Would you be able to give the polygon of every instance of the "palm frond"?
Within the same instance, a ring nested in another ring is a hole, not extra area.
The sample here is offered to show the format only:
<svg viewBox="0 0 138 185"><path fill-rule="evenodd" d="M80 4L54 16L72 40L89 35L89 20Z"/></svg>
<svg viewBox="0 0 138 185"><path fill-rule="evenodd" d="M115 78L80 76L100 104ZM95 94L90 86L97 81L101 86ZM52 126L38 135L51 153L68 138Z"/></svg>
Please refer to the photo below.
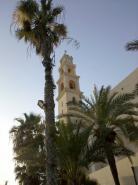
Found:
<svg viewBox="0 0 138 185"><path fill-rule="evenodd" d="M128 157L129 156L133 156L134 154L134 152L124 146L120 145L114 145L112 148L115 156L127 156Z"/></svg>
<svg viewBox="0 0 138 185"><path fill-rule="evenodd" d="M137 97L138 95L138 83L137 85L136 83L135 88L133 92Z"/></svg>
<svg viewBox="0 0 138 185"><path fill-rule="evenodd" d="M116 108L116 106L119 106L123 104L131 101L134 100L135 96L133 92L131 93L124 93L122 94L118 93L118 95L114 97L114 98L111 103L111 105L114 107L112 108Z"/></svg>
<svg viewBox="0 0 138 185"><path fill-rule="evenodd" d="M42 50L44 50L44 44L41 44L44 42L46 46L45 48L49 53L49 51L53 52L54 47L58 46L66 37L67 35L67 30L65 25L57 22L57 16L60 15L63 10L63 8L59 6L60 7L57 7L53 8L51 0L47 1L43 0L39 3L37 1L33 0L21 0L18 4L15 11L13 15L13 25L15 25L15 27L16 37L20 40L24 39L23 40L31 45L31 47L35 48L37 54L41 55L43 57L45 56L47 52Z"/></svg>
<svg viewBox="0 0 138 185"><path fill-rule="evenodd" d="M132 41L126 44L126 50L131 51L129 50L136 51L138 50L138 40L133 40L135 41Z"/></svg>
<svg viewBox="0 0 138 185"><path fill-rule="evenodd" d="M68 181L75 180L77 184L77 182L81 182L82 183L83 181L80 175L83 171L82 169L84 168L88 168L89 164L91 163L98 162L100 161L105 162L104 150L99 149L99 143L96 141L90 144L88 144L89 142L89 138L92 127L90 126L91 127L82 128L82 124L77 124L69 123L66 125L63 123L58 123L58 127L57 128L58 132L56 140L57 151L58 161L59 166L62 173L60 178L63 179L70 180ZM65 180L64 181L65 184Z"/></svg>
<svg viewBox="0 0 138 185"><path fill-rule="evenodd" d="M32 0L21 0L18 4L15 11L14 10L13 19L15 23L21 25L21 27L24 21L28 21L30 22L35 16L38 12L39 10L38 3L37 5L36 1Z"/></svg>
<svg viewBox="0 0 138 185"><path fill-rule="evenodd" d="M18 179L19 183L25 183L26 179L29 185L28 178L31 179L32 185L33 183L36 178L38 177L42 180L39 180L39 183L46 180L42 177L45 172L45 162L46 160L44 142L44 127L42 123L41 122L41 117L40 115L36 115L33 113L28 114L24 113L24 118L16 118L16 120L18 124L18 126L13 126L13 127L10 132L10 134L12 134L13 147L15 164L16 164L15 168L16 178ZM39 171L40 172L39 176L38 175Z"/></svg>
<svg viewBox="0 0 138 185"><path fill-rule="evenodd" d="M65 25L63 24L58 24L54 26L54 32L59 36L66 37L67 35L67 30Z"/></svg>
<svg viewBox="0 0 138 185"><path fill-rule="evenodd" d="M55 7L52 11L52 16L56 17L62 13L64 9L62 6L59 6Z"/></svg>

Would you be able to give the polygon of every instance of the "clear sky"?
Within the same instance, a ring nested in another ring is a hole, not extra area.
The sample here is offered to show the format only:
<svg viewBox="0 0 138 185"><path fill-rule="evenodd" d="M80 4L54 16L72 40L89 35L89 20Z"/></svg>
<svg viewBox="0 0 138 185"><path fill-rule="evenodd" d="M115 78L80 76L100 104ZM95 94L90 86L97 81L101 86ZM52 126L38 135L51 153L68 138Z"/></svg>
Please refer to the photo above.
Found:
<svg viewBox="0 0 138 185"><path fill-rule="evenodd" d="M83 91L85 95L90 95L94 83L99 86L103 85L110 85L114 86L131 72L138 66L138 52L126 52L124 47L127 41L138 39L138 0L58 0L54 0L55 4L63 4L65 8L63 21L68 27L69 36L77 39L80 43L80 48L78 49L71 45L63 44L56 50L56 65L54 71L54 77L56 82L58 78L58 72L59 60L62 56L65 50L67 50L68 54L73 56L74 61L77 65L77 74L80 75L80 81L81 91ZM37 100L43 98L44 75L41 63L40 58L35 55L34 51L27 50L28 46L25 45L23 41L17 41L13 33L10 33L10 26L12 18L12 13L16 7L17 0L0 0L0 79L0 185L4 183L5 179L9 181L9 185L15 185L13 173L14 166L12 160L12 153L9 135L9 130L15 123L14 118L22 116L24 112L28 113L32 111L43 114L37 106ZM55 92L55 97L58 95ZM56 109L56 115L57 113L57 107Z"/></svg>

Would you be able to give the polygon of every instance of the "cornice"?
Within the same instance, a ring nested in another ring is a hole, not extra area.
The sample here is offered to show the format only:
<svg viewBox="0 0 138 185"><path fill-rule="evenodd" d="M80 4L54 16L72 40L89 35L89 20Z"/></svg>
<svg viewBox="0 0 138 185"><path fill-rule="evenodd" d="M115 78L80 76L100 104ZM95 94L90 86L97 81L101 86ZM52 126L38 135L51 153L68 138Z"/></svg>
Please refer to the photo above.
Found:
<svg viewBox="0 0 138 185"><path fill-rule="evenodd" d="M61 75L59 79L56 83L58 84L62 81L60 80L63 80L66 75L67 78L67 76L75 79L79 79L81 77L77 75L71 75L67 73L63 73L65 74ZM68 79L69 79L69 78L68 77Z"/></svg>
<svg viewBox="0 0 138 185"><path fill-rule="evenodd" d="M64 94L69 92L80 96L81 98L82 92L78 90L73 90L75 89L72 90L68 88L64 88L63 91L62 90L56 100L58 101L62 98Z"/></svg>

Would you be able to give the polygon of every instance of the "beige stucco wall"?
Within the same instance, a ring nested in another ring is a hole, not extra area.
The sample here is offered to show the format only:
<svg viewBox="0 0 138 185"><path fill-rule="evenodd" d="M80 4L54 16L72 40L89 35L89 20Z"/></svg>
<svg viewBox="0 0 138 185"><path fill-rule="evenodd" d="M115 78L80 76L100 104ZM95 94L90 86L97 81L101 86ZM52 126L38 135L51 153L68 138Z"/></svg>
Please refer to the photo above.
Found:
<svg viewBox="0 0 138 185"><path fill-rule="evenodd" d="M67 100L67 95L65 92L60 100L59 98L58 105L58 109L59 115L62 114L67 114L67 104L66 106Z"/></svg>
<svg viewBox="0 0 138 185"><path fill-rule="evenodd" d="M117 162L117 168L119 173L119 177L121 185L135 185L134 177L132 172L130 160L129 162L128 158L123 158L125 159L122 159L118 161ZM113 176L112 178L111 172L109 166L105 167L101 169L89 174L89 177L92 179L96 179L99 183L101 185L114 185ZM138 152L135 157L132 157L132 158L134 165L134 166L138 166ZM136 170L137 176L138 174L138 170Z"/></svg>
<svg viewBox="0 0 138 185"><path fill-rule="evenodd" d="M74 97L77 102L80 101L80 92L78 91L79 92L75 91L74 93L74 90L68 90L68 91L63 93L62 97L58 100L58 110L59 116L61 114L65 114L69 113L68 110L69 112L67 105L68 102L72 101L73 97Z"/></svg>
<svg viewBox="0 0 138 185"><path fill-rule="evenodd" d="M138 68L137 68L123 80L116 86L114 87L112 91L115 92L122 92L120 93L132 92L134 89L136 84L138 84ZM138 102L138 97L134 100L137 102Z"/></svg>
<svg viewBox="0 0 138 185"><path fill-rule="evenodd" d="M136 185L134 179L133 172L132 174L131 164L127 157L117 161L117 167L119 175L119 177L121 185ZM135 84L138 84L138 68L137 68L129 75L117 85L117 86L113 88L112 92L118 92L122 93L131 92L134 90L135 86ZM114 185L114 183L110 170L109 166L107 166L105 167L100 169L94 172L89 174L90 178L97 179L100 185ZM136 157L132 157L133 163L135 167L137 166L136 172L137 178L137 183L138 181L138 153L134 156ZM132 149L133 151L137 151L138 149L138 147L137 147L130 143L126 140L127 146L128 147ZM135 100L135 102L138 102L138 96Z"/></svg>

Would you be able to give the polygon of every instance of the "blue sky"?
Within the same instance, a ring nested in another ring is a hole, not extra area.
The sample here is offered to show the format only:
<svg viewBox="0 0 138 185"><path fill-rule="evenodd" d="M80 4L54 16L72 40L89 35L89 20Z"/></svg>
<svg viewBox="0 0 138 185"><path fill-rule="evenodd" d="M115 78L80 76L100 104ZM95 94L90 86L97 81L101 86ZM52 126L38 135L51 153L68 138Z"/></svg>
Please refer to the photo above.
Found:
<svg viewBox="0 0 138 185"><path fill-rule="evenodd" d="M54 0L55 4L62 4L65 8L63 20L68 28L68 33L70 37L77 39L80 44L80 48L76 49L72 44L63 43L60 47L56 49L56 65L54 71L54 77L56 82L58 78L59 59L63 56L64 50L67 50L68 54L72 55L77 66L77 74L80 75L80 85L81 89L88 97L92 91L93 84L97 84L98 86L105 85L110 85L114 86L118 83L138 66L138 52L125 52L125 46L126 42L131 40L138 39L138 0L78 0ZM10 26L12 18L12 14L18 1L16 0L1 0L0 11L0 90L0 147L2 151L0 154L0 185L6 179L10 180L9 185L14 185L13 166L12 160L11 145L9 139L9 130L15 123L14 118L22 116L24 112L30 113L31 111L43 114L37 106L37 100L43 98L44 74L40 58L36 56L34 51L27 50L28 46L22 41L17 41L14 35L14 31L10 33ZM55 92L55 97L58 95ZM56 109L56 115L57 113L57 107Z"/></svg>

